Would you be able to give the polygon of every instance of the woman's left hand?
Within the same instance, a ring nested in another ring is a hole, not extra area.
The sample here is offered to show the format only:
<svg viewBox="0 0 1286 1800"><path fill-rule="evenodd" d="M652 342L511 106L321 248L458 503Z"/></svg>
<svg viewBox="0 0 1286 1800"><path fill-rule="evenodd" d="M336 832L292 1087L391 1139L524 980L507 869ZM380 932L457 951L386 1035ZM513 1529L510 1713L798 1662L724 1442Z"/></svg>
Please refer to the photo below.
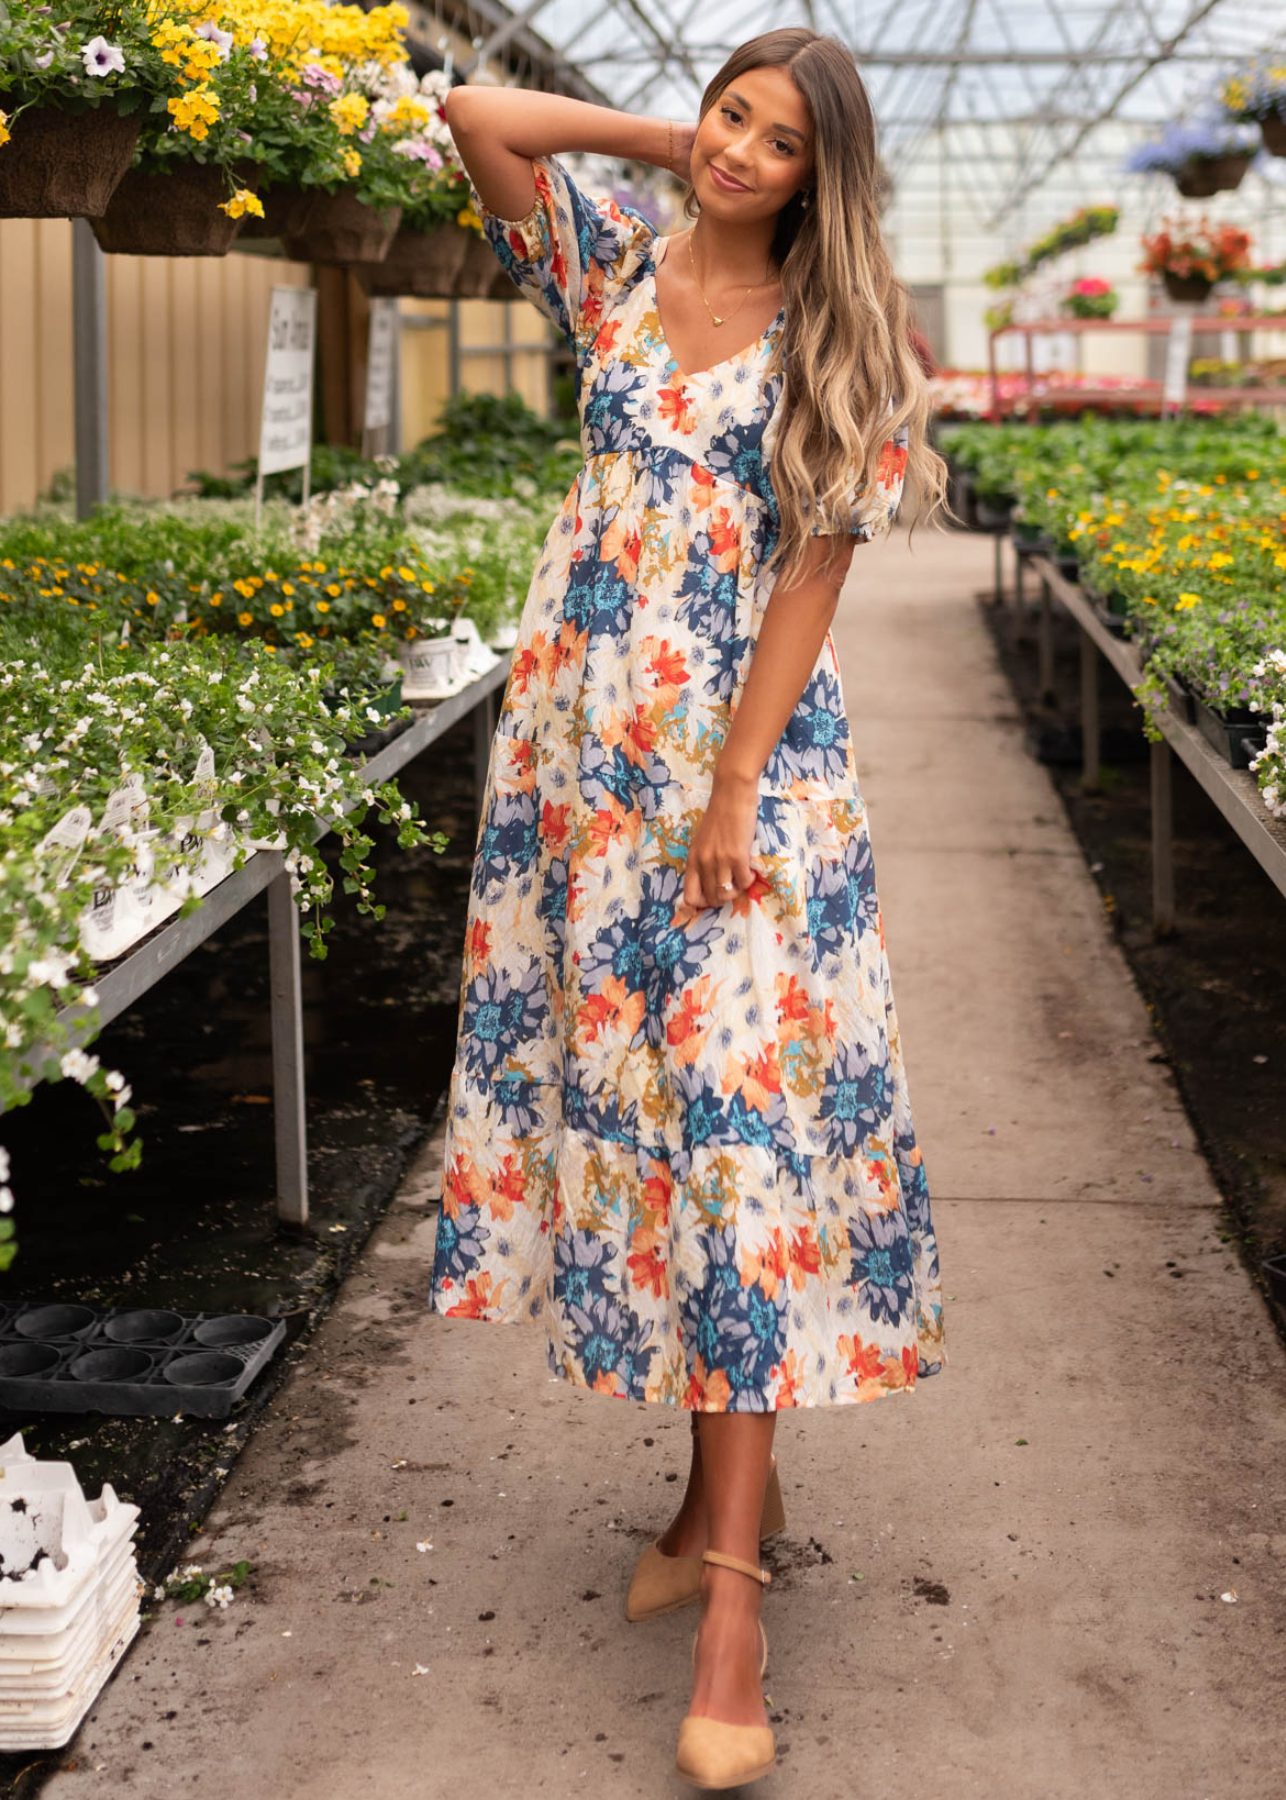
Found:
<svg viewBox="0 0 1286 1800"><path fill-rule="evenodd" d="M684 879L683 895L685 903L694 908L723 905L750 886L755 878L751 858L757 819L758 797L757 783L721 782L716 776L710 800L690 844Z"/></svg>

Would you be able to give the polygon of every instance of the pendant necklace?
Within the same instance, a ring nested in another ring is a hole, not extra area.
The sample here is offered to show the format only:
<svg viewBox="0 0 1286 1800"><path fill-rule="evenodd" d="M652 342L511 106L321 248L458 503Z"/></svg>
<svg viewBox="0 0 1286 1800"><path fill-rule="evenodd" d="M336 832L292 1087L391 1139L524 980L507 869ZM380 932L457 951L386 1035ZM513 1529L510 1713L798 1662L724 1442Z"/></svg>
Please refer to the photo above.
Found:
<svg viewBox="0 0 1286 1800"><path fill-rule="evenodd" d="M749 294L755 287L768 284L767 274L761 283L751 284L746 288L742 298L730 313L721 316L715 314L706 297L697 274L692 248L692 232L687 233L687 244L690 262L698 291L710 315L713 325L717 327L722 325L732 318L744 303Z"/></svg>

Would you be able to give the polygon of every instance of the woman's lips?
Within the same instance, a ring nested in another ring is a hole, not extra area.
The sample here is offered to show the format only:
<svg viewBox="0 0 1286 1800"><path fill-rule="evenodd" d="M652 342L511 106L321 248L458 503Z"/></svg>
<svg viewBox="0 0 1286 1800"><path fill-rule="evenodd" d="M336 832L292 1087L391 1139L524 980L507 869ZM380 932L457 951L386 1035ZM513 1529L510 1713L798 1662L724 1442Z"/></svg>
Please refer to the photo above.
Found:
<svg viewBox="0 0 1286 1800"><path fill-rule="evenodd" d="M719 186L730 192L740 192L749 191L748 185L736 181L716 166L710 165L712 177Z"/></svg>

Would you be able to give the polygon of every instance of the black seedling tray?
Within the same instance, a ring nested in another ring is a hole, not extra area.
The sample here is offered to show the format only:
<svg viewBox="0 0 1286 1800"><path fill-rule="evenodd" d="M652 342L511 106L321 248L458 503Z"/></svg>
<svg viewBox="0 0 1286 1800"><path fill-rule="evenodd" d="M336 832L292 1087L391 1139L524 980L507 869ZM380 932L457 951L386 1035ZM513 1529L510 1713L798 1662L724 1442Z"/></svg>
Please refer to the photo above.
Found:
<svg viewBox="0 0 1286 1800"><path fill-rule="evenodd" d="M209 1313L185 1314L157 1308L122 1308L99 1312L78 1302L28 1302L0 1308L0 1406L16 1411L98 1412L127 1416L163 1416L180 1411L210 1419L226 1416L285 1337L285 1320L247 1314Z"/></svg>

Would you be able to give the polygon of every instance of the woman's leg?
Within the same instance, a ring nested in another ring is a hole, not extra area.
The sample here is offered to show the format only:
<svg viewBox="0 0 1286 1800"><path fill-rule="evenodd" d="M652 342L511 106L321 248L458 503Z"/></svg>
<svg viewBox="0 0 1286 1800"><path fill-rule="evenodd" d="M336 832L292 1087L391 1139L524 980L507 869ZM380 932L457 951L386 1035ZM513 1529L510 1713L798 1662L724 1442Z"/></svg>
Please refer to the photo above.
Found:
<svg viewBox="0 0 1286 1800"><path fill-rule="evenodd" d="M692 1412L691 1459L687 1485L679 1510L671 1524L657 1541L664 1555L690 1557L700 1556L709 1543L700 1441L697 1426L698 1415Z"/></svg>
<svg viewBox="0 0 1286 1800"><path fill-rule="evenodd" d="M766 1724L760 1673L762 1648L758 1624L763 1589L740 1572L708 1564L702 1570L702 1614L697 1646L691 1713L748 1725ZM776 1420L775 1410L765 1413L699 1414L701 1482L705 1500L709 1548L759 1565L759 1530Z"/></svg>

